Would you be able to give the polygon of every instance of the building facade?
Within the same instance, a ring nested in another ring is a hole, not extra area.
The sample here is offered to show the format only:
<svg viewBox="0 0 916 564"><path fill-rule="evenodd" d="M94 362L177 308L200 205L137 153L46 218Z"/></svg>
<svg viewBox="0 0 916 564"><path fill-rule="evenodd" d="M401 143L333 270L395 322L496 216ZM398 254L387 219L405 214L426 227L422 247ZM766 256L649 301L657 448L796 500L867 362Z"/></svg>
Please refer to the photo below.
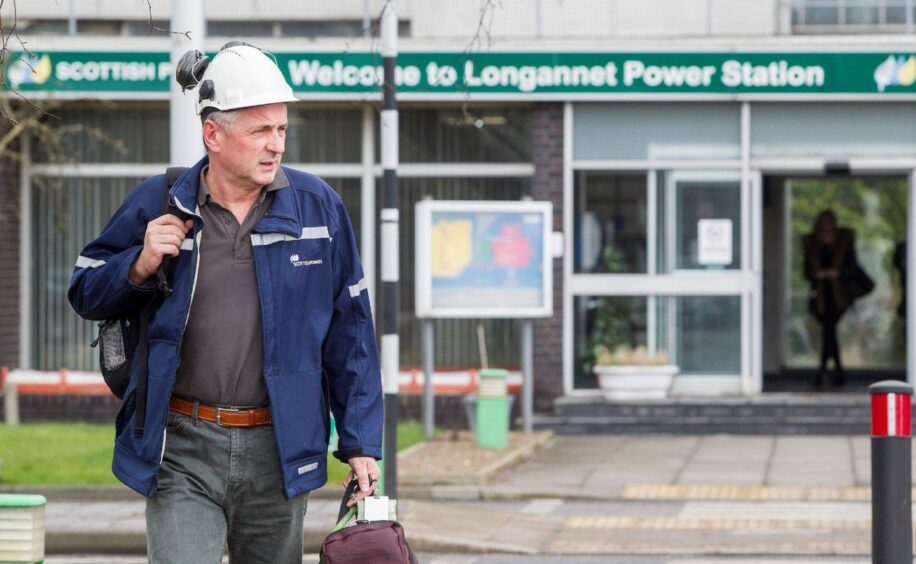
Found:
<svg viewBox="0 0 916 564"><path fill-rule="evenodd" d="M832 207L843 222L859 229L859 259L877 287L848 314L840 331L851 367L904 374L913 361L896 307L904 292L889 256L912 236L916 166L916 48L914 0L539 0L468 3L400 0L400 23L401 371L421 367L420 325L413 312L414 204L423 199L550 200L563 244L553 266L553 317L535 320L534 392L541 410L556 396L600 394L593 369L602 346L612 355L652 357L679 368L671 393L691 395L756 395L781 378L816 367L819 334L808 313L799 242L817 211ZM33 53L9 58L6 85L45 103L63 132L52 139L20 136L16 160L4 160L0 188L5 214L0 230L0 365L41 370L94 369L93 326L72 314L64 296L74 259L135 184L169 164L169 55L168 2L152 2L151 14L123 1L65 2L34 0L18 7L19 26ZM302 101L292 106L285 164L320 174L340 192L353 217L366 270L378 281L380 153L376 1L290 2L238 1L206 3L208 51L239 37L273 53ZM442 319L435 322L437 368L463 370L480 365L476 326L483 323L491 364L518 367L520 326L513 320Z"/></svg>

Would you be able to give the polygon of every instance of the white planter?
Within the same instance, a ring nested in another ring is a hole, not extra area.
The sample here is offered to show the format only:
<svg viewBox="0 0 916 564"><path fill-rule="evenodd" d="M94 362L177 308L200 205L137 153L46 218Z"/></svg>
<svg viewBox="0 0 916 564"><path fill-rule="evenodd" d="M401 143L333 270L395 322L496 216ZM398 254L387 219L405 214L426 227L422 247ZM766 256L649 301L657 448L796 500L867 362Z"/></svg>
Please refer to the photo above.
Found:
<svg viewBox="0 0 916 564"><path fill-rule="evenodd" d="M663 399L667 397L673 383L674 378L679 372L679 368L674 365L644 366L627 365L595 365L592 370L598 378L600 388L605 391L605 396L609 399L622 400Z"/></svg>

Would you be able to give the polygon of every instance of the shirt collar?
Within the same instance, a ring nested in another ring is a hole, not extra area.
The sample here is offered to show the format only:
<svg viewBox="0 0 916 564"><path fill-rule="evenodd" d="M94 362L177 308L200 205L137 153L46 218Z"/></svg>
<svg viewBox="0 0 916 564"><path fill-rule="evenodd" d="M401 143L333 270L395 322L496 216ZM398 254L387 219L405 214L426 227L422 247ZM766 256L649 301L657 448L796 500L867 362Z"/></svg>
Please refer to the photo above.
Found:
<svg viewBox="0 0 916 564"><path fill-rule="evenodd" d="M289 180L282 168L279 168L272 182L262 188L257 203L262 203L268 192L272 192L289 186ZM199 205L203 206L207 204L211 197L208 186L206 182L205 175L209 167L208 163L207 165L203 166L200 173L197 200Z"/></svg>

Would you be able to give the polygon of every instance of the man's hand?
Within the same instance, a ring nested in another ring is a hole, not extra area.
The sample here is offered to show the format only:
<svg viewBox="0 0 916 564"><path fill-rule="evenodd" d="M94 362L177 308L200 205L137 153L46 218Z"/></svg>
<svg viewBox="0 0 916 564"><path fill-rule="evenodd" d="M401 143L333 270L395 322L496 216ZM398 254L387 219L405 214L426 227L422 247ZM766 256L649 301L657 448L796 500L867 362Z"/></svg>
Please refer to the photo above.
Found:
<svg viewBox="0 0 916 564"><path fill-rule="evenodd" d="M143 284L157 271L165 256L178 256L182 242L193 225L191 219L183 222L176 216L169 213L153 220L148 223L144 239L143 249L131 266L128 277L132 283L139 285Z"/></svg>
<svg viewBox="0 0 916 564"><path fill-rule="evenodd" d="M351 507L359 501L370 495L375 489L377 484L369 485L369 477L378 480L381 476L381 472L374 458L370 457L353 457L348 460L351 470L346 480L343 485L346 487L354 477L358 480L359 486L359 490L356 496L347 503L347 507Z"/></svg>

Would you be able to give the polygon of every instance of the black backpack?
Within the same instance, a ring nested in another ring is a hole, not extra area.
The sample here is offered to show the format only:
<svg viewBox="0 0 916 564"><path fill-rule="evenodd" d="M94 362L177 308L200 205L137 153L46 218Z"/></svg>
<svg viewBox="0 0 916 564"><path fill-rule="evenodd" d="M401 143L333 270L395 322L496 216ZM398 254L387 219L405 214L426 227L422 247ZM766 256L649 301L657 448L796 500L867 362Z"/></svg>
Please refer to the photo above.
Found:
<svg viewBox="0 0 916 564"><path fill-rule="evenodd" d="M159 295L166 299L171 293L167 280L170 257L165 257L156 273L156 293L143 307L118 318L110 319L99 322L99 333L97 339L91 343L92 348L99 347L99 364L105 383L117 398L123 399L130 380L130 372L134 357L138 356L142 359L148 358L148 329L150 305ZM145 417L148 364L145 360L139 363L135 413L135 435L142 436ZM160 216L170 212L169 193L172 186L188 167L169 167L163 185L163 201Z"/></svg>

